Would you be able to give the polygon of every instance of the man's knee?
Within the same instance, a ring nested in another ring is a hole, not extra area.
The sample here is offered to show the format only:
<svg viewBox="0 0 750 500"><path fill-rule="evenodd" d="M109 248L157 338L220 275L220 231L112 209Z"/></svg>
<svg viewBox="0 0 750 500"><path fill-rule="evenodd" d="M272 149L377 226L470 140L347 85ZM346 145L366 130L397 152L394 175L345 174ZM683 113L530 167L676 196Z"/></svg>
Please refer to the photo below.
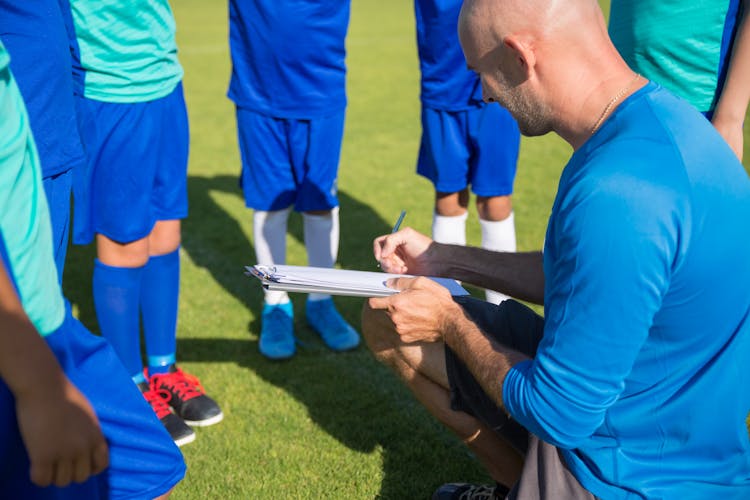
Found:
<svg viewBox="0 0 750 500"><path fill-rule="evenodd" d="M388 360L395 354L397 336L389 319L385 312L373 309L369 304L369 301L365 301L363 306L361 320L361 328L362 334L368 347L379 361L388 364Z"/></svg>

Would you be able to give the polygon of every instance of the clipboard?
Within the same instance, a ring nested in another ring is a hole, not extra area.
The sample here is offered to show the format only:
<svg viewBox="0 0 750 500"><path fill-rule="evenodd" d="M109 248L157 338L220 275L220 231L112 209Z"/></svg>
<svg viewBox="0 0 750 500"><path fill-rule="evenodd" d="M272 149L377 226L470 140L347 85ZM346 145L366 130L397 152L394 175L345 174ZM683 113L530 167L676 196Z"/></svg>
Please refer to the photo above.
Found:
<svg viewBox="0 0 750 500"><path fill-rule="evenodd" d="M366 297L386 297L400 292L387 286L386 281L391 278L407 277L412 278L416 276L409 275L329 268L323 268L304 266L275 265L256 265L245 267L245 274L259 279L264 289L280 291ZM448 289L453 296L466 295L470 294L457 281L446 278L430 278Z"/></svg>

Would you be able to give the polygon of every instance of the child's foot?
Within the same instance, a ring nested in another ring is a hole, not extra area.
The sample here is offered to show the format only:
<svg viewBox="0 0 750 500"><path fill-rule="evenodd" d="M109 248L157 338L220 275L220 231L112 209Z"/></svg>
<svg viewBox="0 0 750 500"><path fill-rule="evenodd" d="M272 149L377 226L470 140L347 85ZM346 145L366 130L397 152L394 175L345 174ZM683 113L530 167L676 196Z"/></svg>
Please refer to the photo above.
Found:
<svg viewBox="0 0 750 500"><path fill-rule="evenodd" d="M259 344L259 349L261 353L269 359L278 360L290 358L295 354L295 341L293 327L293 310L291 301L285 303L272 305L266 303L263 308L261 322L261 330Z"/></svg>
<svg viewBox="0 0 750 500"><path fill-rule="evenodd" d="M154 412L166 429L175 443L179 446L190 443L195 440L195 433L181 418L172 412L166 401L168 396L165 392L152 390L147 382L137 384L147 402L150 404Z"/></svg>
<svg viewBox="0 0 750 500"><path fill-rule="evenodd" d="M337 351L344 351L354 349L359 345L360 339L359 335L355 329L345 321L336 309L332 299L328 298L323 300L306 300L306 316L308 323L321 337L326 345L331 349Z"/></svg>
<svg viewBox="0 0 750 500"><path fill-rule="evenodd" d="M197 377L187 374L173 364L168 373L151 375L148 380L152 391L163 391L169 395L167 402L178 416L183 419L186 424L193 426L208 426L220 422L223 418L223 414L217 403L206 395Z"/></svg>

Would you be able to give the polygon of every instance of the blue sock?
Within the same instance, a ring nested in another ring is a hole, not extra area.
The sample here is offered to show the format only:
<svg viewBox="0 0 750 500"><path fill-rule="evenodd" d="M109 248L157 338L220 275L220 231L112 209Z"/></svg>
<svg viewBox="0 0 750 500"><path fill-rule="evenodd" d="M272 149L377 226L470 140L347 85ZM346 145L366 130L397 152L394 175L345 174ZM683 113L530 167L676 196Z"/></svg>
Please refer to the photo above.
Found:
<svg viewBox="0 0 750 500"><path fill-rule="evenodd" d="M149 369L150 374L166 373L175 361L176 341L176 332L180 278L179 248L168 254L151 257L145 267L141 284L140 297L141 310Z"/></svg>
<svg viewBox="0 0 750 500"><path fill-rule="evenodd" d="M101 333L109 341L130 375L135 377L142 372L143 368L140 351L139 307L139 297L143 267L137 268L125 268L108 266L96 259L93 276L93 295L95 308Z"/></svg>

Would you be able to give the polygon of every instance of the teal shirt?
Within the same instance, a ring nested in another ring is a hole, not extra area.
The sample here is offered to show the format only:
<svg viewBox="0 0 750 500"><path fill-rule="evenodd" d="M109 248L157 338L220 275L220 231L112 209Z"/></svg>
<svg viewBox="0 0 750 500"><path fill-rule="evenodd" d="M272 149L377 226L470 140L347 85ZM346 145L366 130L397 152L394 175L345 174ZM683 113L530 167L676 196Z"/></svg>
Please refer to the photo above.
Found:
<svg viewBox="0 0 750 500"><path fill-rule="evenodd" d="M739 0L612 0L610 9L609 28L610 37L625 60L635 71L660 84L675 94L685 99L703 113L712 111L722 85L731 49Z"/></svg>
<svg viewBox="0 0 750 500"><path fill-rule="evenodd" d="M16 281L24 310L38 331L43 335L51 334L63 323L65 312L63 295L59 285L53 253L52 236L49 212L41 176L41 168L24 103L9 68L9 55L0 42L0 232L6 244L12 274Z"/></svg>
<svg viewBox="0 0 750 500"><path fill-rule="evenodd" d="M84 97L100 101L125 103L142 102L158 99L170 94L183 77L183 70L178 60L174 19L168 0L69 0L75 32L74 44L83 76L83 89L78 89Z"/></svg>

